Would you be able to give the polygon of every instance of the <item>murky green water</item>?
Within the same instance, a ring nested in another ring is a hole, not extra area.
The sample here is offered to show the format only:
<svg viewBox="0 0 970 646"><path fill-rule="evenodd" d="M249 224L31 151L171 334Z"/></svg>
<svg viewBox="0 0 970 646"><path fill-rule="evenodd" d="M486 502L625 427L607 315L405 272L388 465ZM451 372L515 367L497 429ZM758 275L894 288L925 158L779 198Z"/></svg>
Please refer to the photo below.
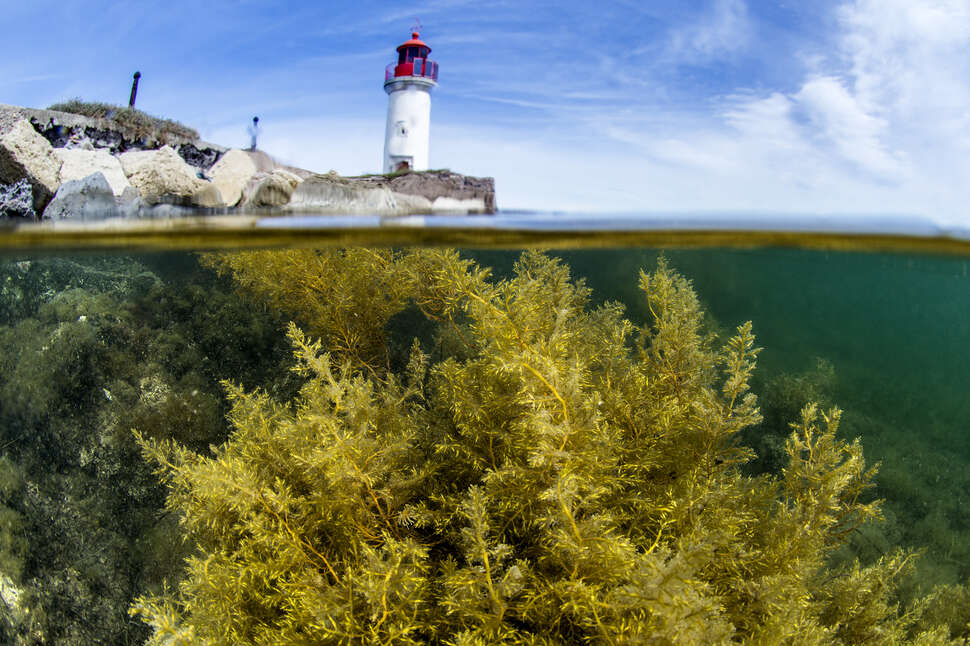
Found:
<svg viewBox="0 0 970 646"><path fill-rule="evenodd" d="M200 266L193 250L126 255L120 252L69 254L10 249L0 263L0 585L0 643L144 643L151 631L127 612L135 596L178 584L182 561L195 548L182 542L175 512L163 509L165 490L131 438L132 427L151 437L173 440L203 454L227 439L229 405L220 381L230 380L249 390L260 388L282 403L293 400L303 381L295 372L285 326L298 315L239 289L233 278ZM653 271L661 254L676 271L689 279L708 314L703 328L724 340L749 319L761 351L752 384L765 420L742 431L738 441L753 448L758 458L738 468L747 475L781 474L785 464L784 441L800 408L810 400L845 410L839 437L860 439L868 463L882 462L868 499L882 498L884 520L854 529L828 557L831 568L859 559L870 565L899 546L923 551L915 577L903 586L906 599L940 584L964 584L970 574L970 402L965 391L970 379L970 260L958 254L816 250L793 248L683 248L674 243L663 250L637 246L550 250L592 289L591 305L619 300L632 324L649 325L651 314L637 284L639 270ZM407 363L407 351L414 336L431 349L439 323L412 307L390 319L386 365L392 372ZM520 251L468 249L461 255L493 269L495 278L511 276Z"/></svg>

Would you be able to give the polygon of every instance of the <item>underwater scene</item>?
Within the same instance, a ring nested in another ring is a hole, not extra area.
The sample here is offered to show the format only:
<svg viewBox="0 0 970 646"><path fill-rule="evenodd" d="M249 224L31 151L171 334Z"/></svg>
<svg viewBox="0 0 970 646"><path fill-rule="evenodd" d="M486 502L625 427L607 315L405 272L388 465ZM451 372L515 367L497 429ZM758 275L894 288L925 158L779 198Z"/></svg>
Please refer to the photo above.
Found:
<svg viewBox="0 0 970 646"><path fill-rule="evenodd" d="M4 252L0 260L0 644L78 644L966 644L970 634L970 258L956 254L838 251L795 248L682 248L456 249L434 246L304 248L123 253Z"/></svg>

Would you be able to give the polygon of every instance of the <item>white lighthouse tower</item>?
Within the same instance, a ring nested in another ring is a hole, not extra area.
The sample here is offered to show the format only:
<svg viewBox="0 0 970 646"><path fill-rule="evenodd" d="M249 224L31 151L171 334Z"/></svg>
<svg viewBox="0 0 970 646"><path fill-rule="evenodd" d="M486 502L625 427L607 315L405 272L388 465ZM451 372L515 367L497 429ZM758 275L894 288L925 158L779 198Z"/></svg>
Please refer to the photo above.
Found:
<svg viewBox="0 0 970 646"><path fill-rule="evenodd" d="M385 140L383 173L390 173L403 170L428 170L430 127L430 92L433 87L437 86L438 64L428 58L431 48L419 38L419 33L414 31L410 40L397 47L398 56L397 61L386 66L384 88L389 96Z"/></svg>

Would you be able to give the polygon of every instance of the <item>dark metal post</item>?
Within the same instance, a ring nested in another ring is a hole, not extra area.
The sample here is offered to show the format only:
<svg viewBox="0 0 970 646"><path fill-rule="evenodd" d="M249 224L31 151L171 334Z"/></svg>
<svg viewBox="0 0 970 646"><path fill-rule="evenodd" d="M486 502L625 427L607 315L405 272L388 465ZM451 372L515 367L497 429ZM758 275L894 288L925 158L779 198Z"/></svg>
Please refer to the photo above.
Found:
<svg viewBox="0 0 970 646"><path fill-rule="evenodd" d="M135 104L138 86L139 80L141 76L140 72L136 71L133 76L133 82L129 102L129 108L134 108Z"/></svg>

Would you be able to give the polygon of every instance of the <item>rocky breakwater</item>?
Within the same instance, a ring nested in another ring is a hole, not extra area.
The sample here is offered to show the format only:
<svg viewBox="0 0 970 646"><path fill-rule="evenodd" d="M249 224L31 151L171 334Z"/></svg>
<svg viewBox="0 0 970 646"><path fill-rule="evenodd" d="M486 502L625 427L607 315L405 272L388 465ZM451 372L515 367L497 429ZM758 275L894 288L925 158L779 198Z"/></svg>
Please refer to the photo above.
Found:
<svg viewBox="0 0 970 646"><path fill-rule="evenodd" d="M121 216L168 215L183 207L222 207L224 203L204 175L226 152L225 148L168 133L135 131L109 119L90 118L63 112L0 105L0 219L36 220L45 219L90 219Z"/></svg>
<svg viewBox="0 0 970 646"><path fill-rule="evenodd" d="M418 172L395 176L341 177L333 173L322 175L278 164L265 153L225 148L186 137L132 131L109 119L95 119L62 112L0 105L0 220L95 219L109 217L162 217L193 213L248 212L302 212L386 215L449 213L495 213L494 184L492 178L471 178L447 171Z"/></svg>
<svg viewBox="0 0 970 646"><path fill-rule="evenodd" d="M370 213L403 215L412 214L491 214L495 212L494 179L470 177L444 170L415 172L389 176L382 175L351 177L341 177L333 173L308 177L295 191L288 205L289 210L328 213Z"/></svg>

